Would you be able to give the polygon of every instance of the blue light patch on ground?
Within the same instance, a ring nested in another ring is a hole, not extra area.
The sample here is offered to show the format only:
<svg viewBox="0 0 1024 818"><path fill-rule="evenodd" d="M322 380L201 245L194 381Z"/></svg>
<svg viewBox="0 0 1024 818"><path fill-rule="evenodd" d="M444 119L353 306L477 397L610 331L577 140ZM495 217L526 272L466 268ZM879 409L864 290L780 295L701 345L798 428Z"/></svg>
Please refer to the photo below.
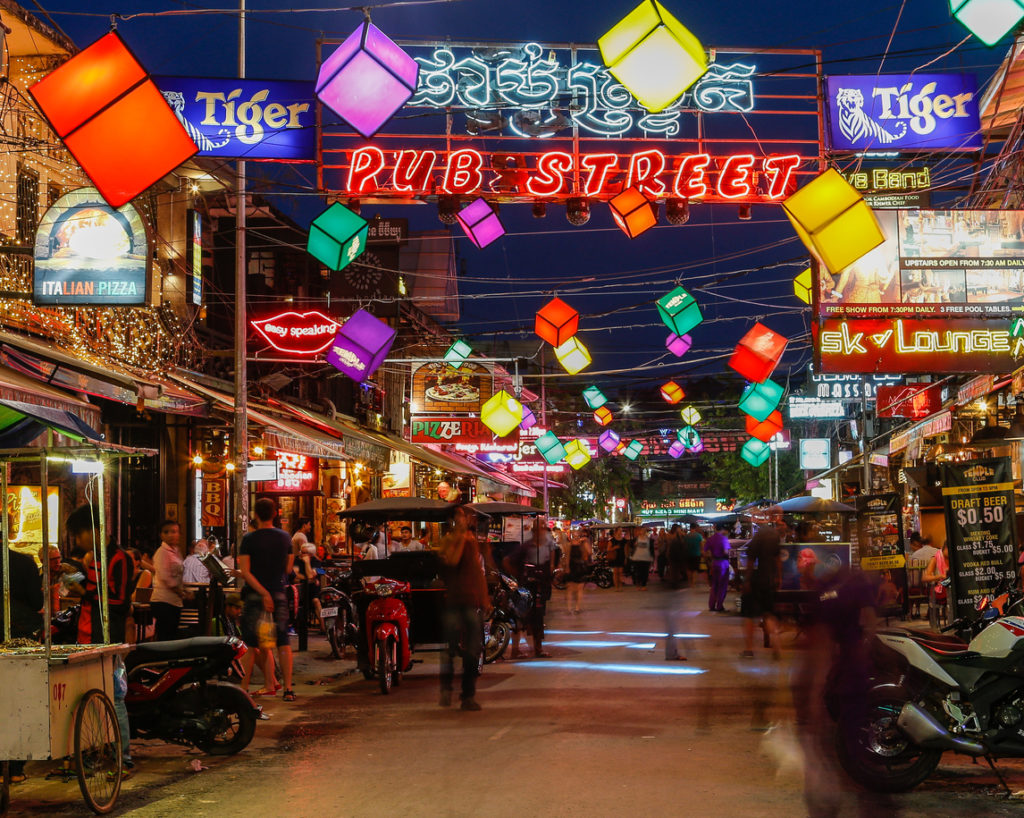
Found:
<svg viewBox="0 0 1024 818"><path fill-rule="evenodd" d="M672 664L661 667L650 665L639 665L619 663L595 663L579 661L545 661L520 665L524 668L552 668L574 670L599 671L637 675L651 675L692 676L707 673L705 669L693 667L682 667Z"/></svg>
<svg viewBox="0 0 1024 818"><path fill-rule="evenodd" d="M545 628L545 634L566 635L593 635L604 634L604 631L591 631L569 630L554 630Z"/></svg>
<svg viewBox="0 0 1024 818"><path fill-rule="evenodd" d="M626 647L632 649L636 649L653 650L657 644L654 642L650 642L648 643L639 643L627 644Z"/></svg>
<svg viewBox="0 0 1024 818"><path fill-rule="evenodd" d="M548 640L545 644L556 646L574 648L606 648L627 646L627 643L621 641L603 640L568 640L554 641Z"/></svg>

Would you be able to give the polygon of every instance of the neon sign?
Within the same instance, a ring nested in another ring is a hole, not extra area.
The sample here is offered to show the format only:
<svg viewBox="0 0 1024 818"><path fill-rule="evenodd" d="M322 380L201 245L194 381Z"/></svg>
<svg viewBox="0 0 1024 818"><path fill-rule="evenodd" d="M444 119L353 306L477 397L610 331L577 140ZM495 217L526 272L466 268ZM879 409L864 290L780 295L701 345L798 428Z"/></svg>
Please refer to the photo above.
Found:
<svg viewBox="0 0 1024 818"><path fill-rule="evenodd" d="M759 157L748 153L716 158L707 153L668 154L654 148L627 155L612 153L586 153L574 155L564 151L550 151L539 154L484 154L474 149L466 148L445 152L430 150L385 151L372 145L353 149L347 168L346 195L410 197L438 194L473 195L488 193L523 199L562 199L572 196L607 199L627 187L638 187L653 199L674 198L704 201L774 202L782 199L796 188L795 174L806 158L793 154Z"/></svg>
<svg viewBox="0 0 1024 818"><path fill-rule="evenodd" d="M298 355L312 355L323 351L329 347L338 331L340 324L318 311L312 311L300 313L289 311L270 318L255 320L250 322L260 335L275 349L282 352Z"/></svg>
<svg viewBox="0 0 1024 818"><path fill-rule="evenodd" d="M276 482L267 484L266 490L284 492L301 492L312 491L317 488L317 463L315 459L305 455L282 451L276 451L274 455L278 468L278 478Z"/></svg>

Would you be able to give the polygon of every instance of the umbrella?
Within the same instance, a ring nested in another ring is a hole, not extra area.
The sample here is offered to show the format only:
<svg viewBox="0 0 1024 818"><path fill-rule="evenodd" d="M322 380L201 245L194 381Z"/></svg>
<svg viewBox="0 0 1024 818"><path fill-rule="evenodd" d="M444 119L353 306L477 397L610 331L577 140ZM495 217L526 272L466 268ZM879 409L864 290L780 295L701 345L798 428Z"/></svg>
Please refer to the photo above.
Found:
<svg viewBox="0 0 1024 818"><path fill-rule="evenodd" d="M499 502L468 503L465 508L490 516L537 516L544 512L540 509L513 503Z"/></svg>
<svg viewBox="0 0 1024 818"><path fill-rule="evenodd" d="M784 512L795 513L821 513L854 512L857 510L850 506L833 500L829 500L818 497L804 495L779 502L774 507Z"/></svg>
<svg viewBox="0 0 1024 818"><path fill-rule="evenodd" d="M447 519L458 505L437 499L417 497L393 497L373 500L351 507L338 513L338 517L356 517L373 521L403 520L412 519L424 521L442 521Z"/></svg>

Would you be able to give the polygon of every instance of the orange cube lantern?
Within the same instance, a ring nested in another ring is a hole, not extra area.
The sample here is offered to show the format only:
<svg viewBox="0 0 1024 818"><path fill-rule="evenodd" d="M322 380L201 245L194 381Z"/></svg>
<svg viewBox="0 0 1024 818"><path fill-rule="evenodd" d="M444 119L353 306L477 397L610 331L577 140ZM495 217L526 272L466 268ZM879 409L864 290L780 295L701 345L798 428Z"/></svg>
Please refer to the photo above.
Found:
<svg viewBox="0 0 1024 818"><path fill-rule="evenodd" d="M125 204L197 153L199 149L147 73L116 32L110 32L30 87L29 92L57 134L110 206L116 208Z"/></svg>
<svg viewBox="0 0 1024 818"><path fill-rule="evenodd" d="M603 426L607 426L613 419L613 414L606 406L602 406L594 412L594 417L597 423Z"/></svg>
<svg viewBox="0 0 1024 818"><path fill-rule="evenodd" d="M783 419L780 411L775 410L763 421L757 421L757 419L749 415L746 416L746 432L753 437L766 443L770 442L773 437L783 429Z"/></svg>
<svg viewBox="0 0 1024 818"><path fill-rule="evenodd" d="M661 397L670 404L676 404L682 400L685 396L684 391L680 385L673 381L669 381L661 387Z"/></svg>
<svg viewBox="0 0 1024 818"><path fill-rule="evenodd" d="M563 301L556 297L549 302L536 314L535 327L535 333L545 341L556 347L560 347L577 333L579 321L579 313Z"/></svg>
<svg viewBox="0 0 1024 818"><path fill-rule="evenodd" d="M657 222L657 217L653 205L640 189L634 187L625 190L610 200L609 204L615 223L632 239L654 226Z"/></svg>
<svg viewBox="0 0 1024 818"><path fill-rule="evenodd" d="M761 383L770 376L781 358L788 343L787 339L758 322L738 343L728 365L750 382Z"/></svg>

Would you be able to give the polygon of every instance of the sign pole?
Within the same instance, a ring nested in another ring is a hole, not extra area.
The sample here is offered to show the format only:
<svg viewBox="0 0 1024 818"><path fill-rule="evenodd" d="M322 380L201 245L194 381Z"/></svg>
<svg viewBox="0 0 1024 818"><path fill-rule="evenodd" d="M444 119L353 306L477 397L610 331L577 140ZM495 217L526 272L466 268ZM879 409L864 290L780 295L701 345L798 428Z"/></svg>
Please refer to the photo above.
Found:
<svg viewBox="0 0 1024 818"><path fill-rule="evenodd" d="M236 259L235 282L236 287L234 339L235 351L235 378L233 448L233 460L235 467L233 486L233 502L235 533L235 553L242 537L248 531L248 505L247 466L248 456L247 433L247 370L246 347L247 325L246 319L247 283L246 218L247 214L246 193L246 162L240 159L237 164ZM245 0L240 0L238 65L240 78L245 79L245 25L246 9Z"/></svg>

